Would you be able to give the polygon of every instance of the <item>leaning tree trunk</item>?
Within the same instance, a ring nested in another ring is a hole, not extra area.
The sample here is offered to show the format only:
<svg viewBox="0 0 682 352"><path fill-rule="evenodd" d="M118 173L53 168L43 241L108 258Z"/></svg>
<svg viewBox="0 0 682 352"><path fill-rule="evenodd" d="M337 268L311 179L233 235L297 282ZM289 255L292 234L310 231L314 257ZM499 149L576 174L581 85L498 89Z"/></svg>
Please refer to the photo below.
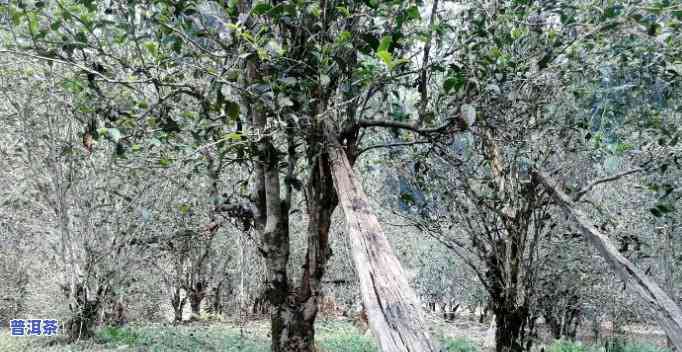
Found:
<svg viewBox="0 0 682 352"><path fill-rule="evenodd" d="M426 329L419 302L415 292L410 286L400 263L393 251L376 217L370 209L367 197L354 173L343 148L331 133L327 133L331 169L335 188L345 215L350 239L353 258L360 281L361 296L368 315L369 324L382 352L407 351L437 351Z"/></svg>
<svg viewBox="0 0 682 352"><path fill-rule="evenodd" d="M615 247L606 236L598 231L590 222L585 214L577 208L567 194L558 189L555 182L542 172L537 171L534 175L538 181L544 185L567 216L572 220L587 239L598 249L600 253L613 268L623 281L632 283L634 288L644 300L649 307L655 312L658 323L664 330L676 348L682 352L682 310L657 284L625 257L619 253Z"/></svg>

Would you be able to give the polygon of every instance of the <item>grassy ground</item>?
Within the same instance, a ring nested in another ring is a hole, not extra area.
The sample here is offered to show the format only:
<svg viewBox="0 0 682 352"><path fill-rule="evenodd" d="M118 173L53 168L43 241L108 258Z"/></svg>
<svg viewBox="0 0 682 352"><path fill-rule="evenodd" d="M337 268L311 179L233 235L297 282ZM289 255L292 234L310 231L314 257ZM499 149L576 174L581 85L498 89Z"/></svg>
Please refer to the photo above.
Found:
<svg viewBox="0 0 682 352"><path fill-rule="evenodd" d="M191 325L174 326L157 324L133 325L126 328L105 328L98 331L95 339L67 345L61 337L11 337L7 330L0 330L0 352L38 351L43 352L82 352L86 351L105 352L147 352L195 352L225 351L262 352L269 351L268 324L262 321L251 322L242 329L230 323L199 323ZM318 322L316 326L318 350L322 352L377 352L371 336L362 334L348 321L332 320ZM609 351L584 345L564 342L556 342L546 349L551 352L670 352L650 344L646 345L627 344ZM439 340L447 352L476 352L489 350L473 339L465 337L448 337L434 330L433 335Z"/></svg>
<svg viewBox="0 0 682 352"><path fill-rule="evenodd" d="M252 323L245 327L242 335L239 328L231 324L215 323L178 326L153 325L133 326L121 329L115 328L105 328L98 331L96 338L91 341L67 344L59 337L12 337L6 329L0 333L0 352L35 351L55 352L110 351L128 352L137 351L164 352L197 351L253 352L270 351L266 328L260 324ZM317 342L321 351L356 352L373 352L377 350L371 338L360 334L351 324L344 322L321 322L317 328Z"/></svg>

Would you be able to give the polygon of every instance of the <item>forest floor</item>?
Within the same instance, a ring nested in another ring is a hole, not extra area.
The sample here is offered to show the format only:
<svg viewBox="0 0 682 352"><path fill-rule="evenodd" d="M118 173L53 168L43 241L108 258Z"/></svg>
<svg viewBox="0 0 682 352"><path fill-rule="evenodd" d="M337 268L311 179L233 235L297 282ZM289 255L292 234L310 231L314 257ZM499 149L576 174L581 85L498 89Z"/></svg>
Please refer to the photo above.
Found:
<svg viewBox="0 0 682 352"><path fill-rule="evenodd" d="M265 320L252 320L241 326L228 322L200 322L176 326L165 324L132 324L125 328L105 328L98 331L96 338L90 341L83 341L73 344L66 344L61 337L10 337L8 329L0 330L0 352L42 351L47 352L82 352L86 351L103 352L138 352L221 351L234 352L238 351L253 352L269 351L269 322ZM481 324L468 318L460 318L449 323L436 316L428 316L432 336L445 345L447 351L466 352L488 352L494 350L494 333L489 324ZM316 326L316 337L319 351L332 352L375 352L376 348L370 334L364 334L354 326L351 321L340 318L321 319ZM627 337L631 342L644 343L661 347L665 342L665 336L659 331L639 326L631 326ZM537 344L536 347L550 345L551 339L547 339L544 344ZM589 335L579 339L586 343L590 343Z"/></svg>

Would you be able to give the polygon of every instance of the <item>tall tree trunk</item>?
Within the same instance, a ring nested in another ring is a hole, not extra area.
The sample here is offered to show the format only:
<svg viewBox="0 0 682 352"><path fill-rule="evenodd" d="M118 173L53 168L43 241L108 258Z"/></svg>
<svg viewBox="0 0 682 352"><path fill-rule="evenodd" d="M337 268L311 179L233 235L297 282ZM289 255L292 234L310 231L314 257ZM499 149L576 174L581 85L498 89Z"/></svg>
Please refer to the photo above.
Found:
<svg viewBox="0 0 682 352"><path fill-rule="evenodd" d="M400 263L393 251L376 217L370 209L367 197L352 169L345 151L332 134L327 133L330 162L336 193L343 208L350 239L353 258L360 281L361 296L367 310L370 327L381 351L385 352L402 351L435 351L436 348L427 332L419 301L415 292L410 286Z"/></svg>
<svg viewBox="0 0 682 352"><path fill-rule="evenodd" d="M523 296L523 289L519 266L521 262L520 253L515 245L508 246L510 239L500 239L495 244L496 248L487 257L486 264L487 268L486 276L491 308L495 316L495 343L497 352L520 352L524 350L525 344L530 340L526 340L526 324L530 315L526 300ZM520 233L509 233L512 242L517 238L520 238Z"/></svg>
<svg viewBox="0 0 682 352"><path fill-rule="evenodd" d="M533 173L538 182L542 183L568 217L572 220L587 239L597 248L601 255L611 266L624 282L630 283L643 299L648 306L655 312L658 323L664 330L677 350L682 350L682 310L656 283L619 252L606 236L598 231L590 222L585 214L580 210L576 208L571 198L557 187L555 182L541 171Z"/></svg>
<svg viewBox="0 0 682 352"><path fill-rule="evenodd" d="M182 322L182 315L183 311L187 298L185 297L181 297L181 292L180 288L176 288L171 297L171 304L173 308L174 312L174 323Z"/></svg>
<svg viewBox="0 0 682 352"><path fill-rule="evenodd" d="M275 306L275 316L273 328L273 350L280 351L315 352L315 338L314 324L318 311L323 276L327 261L331 254L329 248L328 240L332 214L338 202L334 189L328 159L326 153L319 154L319 143L311 143L308 157L311 162L311 172L306 189L306 197L307 213L309 217L307 227L307 249L301 282L300 286L290 291L284 304Z"/></svg>
<svg viewBox="0 0 682 352"><path fill-rule="evenodd" d="M266 153L268 161L265 165L263 176L265 194L267 219L262 236L263 251L268 272L268 299L273 307L271 311L272 352L297 351L302 342L291 340L291 332L298 329L296 324L299 317L296 307L290 307L289 292L290 288L288 279L287 268L289 257L289 229L288 206L280 199L280 187L279 172L274 147L268 143Z"/></svg>
<svg viewBox="0 0 682 352"><path fill-rule="evenodd" d="M495 330L495 336L496 352L520 352L524 350L525 334L525 327L528 317L528 310L524 307L516 307L512 301L503 306L498 305L494 308L496 325Z"/></svg>

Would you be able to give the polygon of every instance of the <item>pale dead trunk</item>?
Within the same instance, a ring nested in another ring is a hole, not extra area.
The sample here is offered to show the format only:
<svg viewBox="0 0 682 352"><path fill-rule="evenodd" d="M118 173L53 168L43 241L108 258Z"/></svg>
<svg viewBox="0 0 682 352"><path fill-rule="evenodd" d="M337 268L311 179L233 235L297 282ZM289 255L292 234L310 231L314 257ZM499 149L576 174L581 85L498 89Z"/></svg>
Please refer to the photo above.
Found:
<svg viewBox="0 0 682 352"><path fill-rule="evenodd" d="M674 289L675 255L674 250L674 244L672 234L672 230L674 227L667 224L661 228L663 235L662 241L663 245L662 267L664 272L664 288L666 293L670 296L673 301L676 301ZM670 348L673 346L672 341L668 336L667 341L667 347Z"/></svg>
<svg viewBox="0 0 682 352"><path fill-rule="evenodd" d="M406 275L392 249L376 217L370 209L367 197L354 173L344 150L335 138L328 133L328 138L331 144L328 148L334 186L344 212L349 234L353 259L359 276L361 296L368 315L369 325L381 351L385 352L410 351L437 351L427 332L420 305L415 292L409 285Z"/></svg>
<svg viewBox="0 0 682 352"><path fill-rule="evenodd" d="M536 171L535 176L547 189L565 213L576 225L583 234L599 251L602 256L613 268L623 281L627 282L636 290L646 303L656 314L657 321L667 334L673 344L678 350L682 351L682 310L659 286L624 256L620 254L607 237L596 229L581 210L577 209L569 196L557 188L555 183L546 174Z"/></svg>

